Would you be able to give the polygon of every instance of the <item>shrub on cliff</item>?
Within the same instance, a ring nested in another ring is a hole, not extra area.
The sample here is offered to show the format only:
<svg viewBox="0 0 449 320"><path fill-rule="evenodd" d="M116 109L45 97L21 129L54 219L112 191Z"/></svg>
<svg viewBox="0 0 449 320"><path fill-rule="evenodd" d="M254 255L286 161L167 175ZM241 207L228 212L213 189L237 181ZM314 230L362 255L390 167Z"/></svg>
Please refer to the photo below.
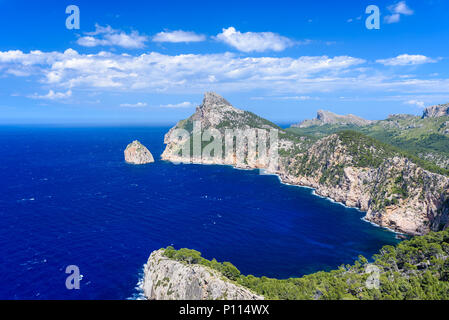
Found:
<svg viewBox="0 0 449 320"><path fill-rule="evenodd" d="M405 300L418 299L422 300L427 299L449 299L449 230L436 233L431 233L425 236L418 236L394 246L384 246L378 254L373 257L374 261L370 265L367 259L362 256L352 265L341 266L339 269L328 272L319 272L299 278L292 278L283 280L264 277L256 277L252 275L244 276L230 263L219 263L214 259L210 261L201 257L198 251L186 249L176 250L171 247L167 248L165 252L166 256L180 261L192 263L192 261L215 269L230 279L252 290L268 299L296 300L301 299L324 299L329 300L350 299L371 300L386 299ZM372 274L365 272L368 265L375 266L379 272L378 276L379 284L378 288L368 286L367 281Z"/></svg>

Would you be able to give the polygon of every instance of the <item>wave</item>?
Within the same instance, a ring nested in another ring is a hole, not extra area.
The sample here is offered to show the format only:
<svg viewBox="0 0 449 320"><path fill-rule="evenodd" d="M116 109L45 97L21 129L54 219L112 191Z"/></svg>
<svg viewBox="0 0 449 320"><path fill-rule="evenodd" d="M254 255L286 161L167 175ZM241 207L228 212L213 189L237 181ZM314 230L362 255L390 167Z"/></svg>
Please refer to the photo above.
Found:
<svg viewBox="0 0 449 320"><path fill-rule="evenodd" d="M144 264L141 270L138 275L138 281L136 285L135 284L134 292L131 296L126 299L127 300L147 300L144 294L144 290L143 286L144 280L144 271L146 267L146 264Z"/></svg>

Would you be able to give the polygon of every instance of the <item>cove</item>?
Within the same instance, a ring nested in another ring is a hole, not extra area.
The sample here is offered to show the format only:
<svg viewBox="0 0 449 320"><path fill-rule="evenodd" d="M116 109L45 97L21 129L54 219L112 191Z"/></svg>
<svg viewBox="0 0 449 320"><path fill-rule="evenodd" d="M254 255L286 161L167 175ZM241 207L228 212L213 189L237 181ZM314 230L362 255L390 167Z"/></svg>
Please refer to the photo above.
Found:
<svg viewBox="0 0 449 320"><path fill-rule="evenodd" d="M142 275L143 266L152 251L171 245L177 248L186 247L200 251L205 258L231 262L244 274L282 278L296 277L322 270L331 270L342 264L351 263L360 255L369 258L383 246L397 244L396 234L362 221L363 213L313 195L311 189L281 184L277 176L259 175L258 171L236 170L229 166L172 164L158 159L164 148L163 137L170 127L60 127L23 126L0 128L0 166L6 169L2 172L4 189L0 197L0 253L3 262L0 266L0 299L123 299L139 297L138 283ZM150 165L136 166L125 164L122 153L127 144L138 138L154 155L156 162ZM65 269L70 265L77 265L83 276L78 290L67 290Z"/></svg>

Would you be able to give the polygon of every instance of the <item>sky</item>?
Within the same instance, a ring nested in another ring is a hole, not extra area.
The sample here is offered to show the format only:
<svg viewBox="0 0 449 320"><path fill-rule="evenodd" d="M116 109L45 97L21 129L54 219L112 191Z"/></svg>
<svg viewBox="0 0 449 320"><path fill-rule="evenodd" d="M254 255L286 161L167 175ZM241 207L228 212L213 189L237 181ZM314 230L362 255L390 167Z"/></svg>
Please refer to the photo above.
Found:
<svg viewBox="0 0 449 320"><path fill-rule="evenodd" d="M94 124L172 124L189 116L201 102L204 92L214 91L222 95L236 107L250 111L280 124L288 124L315 117L317 110L322 109L342 114L352 113L372 120L383 119L394 112L420 115L425 107L449 102L449 1L442 0L370 1L233 1L135 1L60 1L0 0L0 124L38 123L43 124L85 123ZM365 13L370 4L380 9L380 29L368 29L365 24L371 13ZM79 29L67 28L66 19L73 23L65 9L72 4L79 8Z"/></svg>

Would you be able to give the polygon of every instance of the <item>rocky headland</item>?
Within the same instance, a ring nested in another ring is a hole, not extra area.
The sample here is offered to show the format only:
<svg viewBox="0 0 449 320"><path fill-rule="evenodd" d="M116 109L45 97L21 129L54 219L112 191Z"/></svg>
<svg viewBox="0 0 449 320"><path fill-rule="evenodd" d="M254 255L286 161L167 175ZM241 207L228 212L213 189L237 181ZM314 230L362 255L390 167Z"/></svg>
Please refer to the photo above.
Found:
<svg viewBox="0 0 449 320"><path fill-rule="evenodd" d="M176 162L231 165L241 168L254 168L265 169L270 173L277 174L284 183L315 188L317 194L367 212L365 219L380 226L389 228L396 231L413 235L420 235L444 229L449 225L449 177L434 171L416 159L412 158L390 146L355 131L344 131L326 136L320 139L314 139L308 136L295 135L252 113L235 108L226 100L215 93L206 93L203 102L191 117L181 121L167 133L164 140L166 146L161 159ZM275 168L269 167L248 157L240 161L233 154L211 159L200 156L194 157L181 156L179 152L187 141L175 139L171 133L176 129L184 129L192 133L194 121L200 122L203 129L215 129L222 133L227 129L246 129L251 128L279 130L279 165Z"/></svg>
<svg viewBox="0 0 449 320"><path fill-rule="evenodd" d="M165 249L162 249L152 252L145 267L144 274L143 288L145 297L151 300L262 300L263 297L254 293L250 290L234 283L219 272L203 265L187 263L168 258L164 254Z"/></svg>

